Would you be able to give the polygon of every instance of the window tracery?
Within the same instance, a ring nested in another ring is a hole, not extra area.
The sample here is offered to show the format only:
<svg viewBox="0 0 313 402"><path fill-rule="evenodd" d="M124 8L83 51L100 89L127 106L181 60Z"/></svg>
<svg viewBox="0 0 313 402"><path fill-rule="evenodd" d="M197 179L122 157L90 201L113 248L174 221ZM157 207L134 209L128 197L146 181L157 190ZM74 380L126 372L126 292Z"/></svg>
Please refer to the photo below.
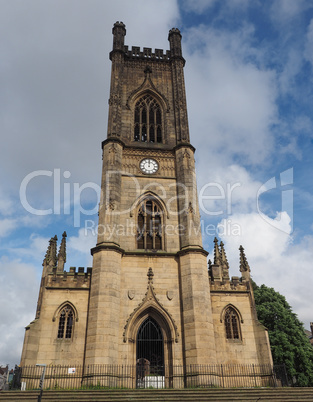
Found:
<svg viewBox="0 0 313 402"><path fill-rule="evenodd" d="M68 339L72 338L73 331L74 315L72 308L68 305L67 305L61 310L59 318L58 334L57 338L63 338Z"/></svg>
<svg viewBox="0 0 313 402"><path fill-rule="evenodd" d="M238 315L234 308L230 307L228 307L225 313L224 320L225 324L226 336L227 339L240 339L240 324Z"/></svg>
<svg viewBox="0 0 313 402"><path fill-rule="evenodd" d="M162 136L162 117L161 108L155 98L148 94L146 94L137 101L135 106L134 123L134 140L142 142L161 143L163 139Z"/></svg>
<svg viewBox="0 0 313 402"><path fill-rule="evenodd" d="M148 249L159 250L163 249L162 224L162 212L159 206L153 199L147 199L142 202L138 211L137 222L137 249Z"/></svg>

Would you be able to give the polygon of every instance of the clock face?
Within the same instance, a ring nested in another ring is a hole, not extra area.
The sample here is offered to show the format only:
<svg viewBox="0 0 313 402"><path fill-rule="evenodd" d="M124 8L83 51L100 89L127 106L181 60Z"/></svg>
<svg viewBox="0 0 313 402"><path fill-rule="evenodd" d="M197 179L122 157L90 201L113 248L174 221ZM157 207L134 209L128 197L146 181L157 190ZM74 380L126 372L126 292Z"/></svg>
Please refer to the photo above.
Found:
<svg viewBox="0 0 313 402"><path fill-rule="evenodd" d="M140 163L140 168L143 173L148 174L152 174L157 172L159 167L157 161L154 160L154 159L146 158L148 159L143 159Z"/></svg>

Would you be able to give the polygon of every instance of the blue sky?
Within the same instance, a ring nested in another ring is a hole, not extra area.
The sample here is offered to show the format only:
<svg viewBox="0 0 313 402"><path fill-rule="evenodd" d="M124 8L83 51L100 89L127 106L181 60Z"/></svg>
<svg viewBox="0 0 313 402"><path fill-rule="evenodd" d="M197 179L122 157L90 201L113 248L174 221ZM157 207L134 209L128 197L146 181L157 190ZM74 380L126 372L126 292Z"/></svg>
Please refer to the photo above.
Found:
<svg viewBox="0 0 313 402"><path fill-rule="evenodd" d="M254 280L275 288L285 296L307 329L313 318L311 311L313 244L313 164L312 159L313 137L313 3L305 0L224 0L189 1L160 0L156 1L46 0L0 0L0 129L2 141L0 152L0 289L5 308L0 313L0 364L19 362L25 327L34 317L43 258L50 238L56 234L60 238L65 229L68 234L66 267L92 265L89 249L95 245L96 238L84 230L86 220L97 222L97 196L93 187L80 192L82 204L92 214L73 217L78 205L74 198L74 189L92 183L95 189L100 184L101 166L101 143L106 137L110 74L109 52L112 46L112 26L115 21L122 20L126 25L127 33L125 41L126 45L168 49L167 33L173 27L179 27L183 36L183 54L186 60L185 75L191 143L195 145L199 196L204 233L203 246L212 253L213 237L217 234L224 241L232 275L239 275L239 244L244 246ZM40 216L27 211L28 205L40 210L54 208L54 213ZM28 182L25 193L19 191L28 174L43 171ZM53 206L54 185L60 177L60 194Z"/></svg>

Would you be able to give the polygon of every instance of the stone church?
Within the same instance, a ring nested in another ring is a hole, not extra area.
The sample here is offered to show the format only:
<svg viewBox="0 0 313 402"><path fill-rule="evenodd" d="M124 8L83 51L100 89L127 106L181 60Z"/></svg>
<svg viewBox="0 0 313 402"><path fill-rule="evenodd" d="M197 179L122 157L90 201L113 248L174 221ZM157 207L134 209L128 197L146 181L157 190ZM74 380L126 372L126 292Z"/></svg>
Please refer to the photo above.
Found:
<svg viewBox="0 0 313 402"><path fill-rule="evenodd" d="M26 327L21 366L38 364L83 366L95 364L132 365L143 359L151 366L160 366L202 364L272 364L272 360L267 331L257 320L253 293L250 281L250 269L243 248L238 251L240 276L229 277L229 266L223 244L215 238L213 262L207 260L208 253L202 246L194 154L196 149L190 144L184 78L185 61L182 55L180 30L173 28L168 32L169 50L133 47L129 48L124 43L126 31L123 22L115 22L113 29L113 48L109 55L112 65L107 138L102 143L103 162L97 243L91 251L93 258L93 268L64 268L66 260L66 232L58 248L56 236L51 239L45 256L35 319Z"/></svg>

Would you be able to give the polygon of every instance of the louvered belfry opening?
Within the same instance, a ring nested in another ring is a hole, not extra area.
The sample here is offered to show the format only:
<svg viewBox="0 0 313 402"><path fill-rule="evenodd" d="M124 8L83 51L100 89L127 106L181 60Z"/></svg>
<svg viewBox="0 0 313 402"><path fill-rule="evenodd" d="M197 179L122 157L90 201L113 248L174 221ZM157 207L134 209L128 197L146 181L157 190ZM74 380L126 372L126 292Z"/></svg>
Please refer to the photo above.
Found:
<svg viewBox="0 0 313 402"><path fill-rule="evenodd" d="M151 317L149 316L141 325L138 331L137 340L137 363L138 373L139 377L143 377L147 375L164 375L164 342L162 332L160 327L156 321Z"/></svg>

